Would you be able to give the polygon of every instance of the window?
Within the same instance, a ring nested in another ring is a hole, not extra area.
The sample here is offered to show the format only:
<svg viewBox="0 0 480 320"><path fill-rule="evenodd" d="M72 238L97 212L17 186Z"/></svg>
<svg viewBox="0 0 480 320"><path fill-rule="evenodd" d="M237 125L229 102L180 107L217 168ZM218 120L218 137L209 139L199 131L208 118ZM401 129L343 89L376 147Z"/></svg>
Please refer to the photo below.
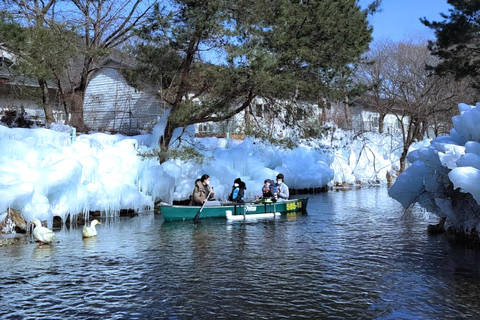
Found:
<svg viewBox="0 0 480 320"><path fill-rule="evenodd" d="M5 68L9 68L12 64L12 62L8 59L2 56L1 58L0 56L0 67Z"/></svg>
<svg viewBox="0 0 480 320"><path fill-rule="evenodd" d="M297 107L296 110L296 117L295 117L297 121L305 119L304 118L304 113L305 113L302 107Z"/></svg>
<svg viewBox="0 0 480 320"><path fill-rule="evenodd" d="M263 104L256 103L255 106L255 115L258 117L263 117Z"/></svg>

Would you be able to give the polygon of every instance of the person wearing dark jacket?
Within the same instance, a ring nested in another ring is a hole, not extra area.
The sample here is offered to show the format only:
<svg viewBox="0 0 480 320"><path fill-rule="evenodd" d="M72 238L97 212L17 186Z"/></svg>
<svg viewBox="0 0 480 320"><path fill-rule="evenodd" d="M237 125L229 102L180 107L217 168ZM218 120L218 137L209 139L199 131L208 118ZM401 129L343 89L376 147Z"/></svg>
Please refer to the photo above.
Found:
<svg viewBox="0 0 480 320"><path fill-rule="evenodd" d="M202 206L208 200L213 198L214 196L213 187L210 186L210 179L209 175L205 174L200 178L195 181L195 186L193 192L193 194L191 198L190 205L195 206Z"/></svg>
<svg viewBox="0 0 480 320"><path fill-rule="evenodd" d="M264 199L273 198L276 196L276 186L274 181L270 179L266 179L264 182L264 186L262 188L262 195L260 198L260 199Z"/></svg>
<svg viewBox="0 0 480 320"><path fill-rule="evenodd" d="M229 196L229 201L240 203L244 203L245 202L245 198L244 193L246 189L246 184L239 178L238 178L234 180L234 185L232 186L232 190Z"/></svg>

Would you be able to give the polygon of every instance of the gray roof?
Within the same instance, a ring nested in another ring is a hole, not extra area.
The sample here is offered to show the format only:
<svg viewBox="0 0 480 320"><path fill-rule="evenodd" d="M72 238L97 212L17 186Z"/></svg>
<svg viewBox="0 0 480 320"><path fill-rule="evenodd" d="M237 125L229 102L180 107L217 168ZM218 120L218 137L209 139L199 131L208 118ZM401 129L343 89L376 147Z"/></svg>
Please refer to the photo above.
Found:
<svg viewBox="0 0 480 320"><path fill-rule="evenodd" d="M0 67L0 84L9 85L21 86L28 87L39 87L39 84L37 80L18 73L10 68L4 67ZM58 89L56 83L52 81L47 81L48 87L51 89Z"/></svg>

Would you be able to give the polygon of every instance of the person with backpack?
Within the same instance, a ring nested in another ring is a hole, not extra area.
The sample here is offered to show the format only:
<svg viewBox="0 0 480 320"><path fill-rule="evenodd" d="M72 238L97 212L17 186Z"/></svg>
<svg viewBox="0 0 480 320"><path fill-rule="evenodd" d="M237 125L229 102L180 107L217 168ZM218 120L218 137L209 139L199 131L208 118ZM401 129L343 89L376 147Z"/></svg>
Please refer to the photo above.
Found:
<svg viewBox="0 0 480 320"><path fill-rule="evenodd" d="M277 195L279 199L288 200L289 198L289 190L288 186L284 183L284 175L281 173L279 173L276 177L277 181L277 185L276 183L277 189Z"/></svg>
<svg viewBox="0 0 480 320"><path fill-rule="evenodd" d="M246 184L239 178L238 178L234 180L234 185L232 186L232 190L229 196L228 200L234 202L240 203L244 203L245 202L245 198L244 194L246 189Z"/></svg>
<svg viewBox="0 0 480 320"><path fill-rule="evenodd" d="M261 195L260 199L266 199L275 198L277 192L275 183L274 181L270 179L266 179L264 182L264 186L262 188L262 197Z"/></svg>

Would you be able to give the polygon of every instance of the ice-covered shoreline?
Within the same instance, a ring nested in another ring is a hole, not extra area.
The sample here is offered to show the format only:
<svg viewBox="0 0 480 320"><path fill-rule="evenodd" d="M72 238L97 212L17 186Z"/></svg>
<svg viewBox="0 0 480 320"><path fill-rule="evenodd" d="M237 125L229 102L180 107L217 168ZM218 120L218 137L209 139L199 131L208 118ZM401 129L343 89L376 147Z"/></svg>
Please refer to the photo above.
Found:
<svg viewBox="0 0 480 320"><path fill-rule="evenodd" d="M465 232L475 230L480 230L480 186L478 182L480 175L480 116L480 103L475 106L459 104L460 115L453 117L453 128L448 136L439 137L431 141L430 146L413 151L408 156L408 161L412 164L404 173L399 176L395 183L389 190L389 195L398 201L406 208L417 202L428 211L444 219L446 228L452 227L457 231Z"/></svg>
<svg viewBox="0 0 480 320"><path fill-rule="evenodd" d="M68 214L86 214L92 211L101 211L114 216L122 209L144 210L153 207L155 201L171 202L188 198L193 188L193 182L205 172L210 175L218 199L227 199L234 178L241 177L247 184L246 197L253 198L259 195L265 178L273 179L279 171L285 175L287 184L294 189L317 188L335 185L386 182L386 173L398 167L399 141L387 136L367 133L354 139L352 133L336 130L334 137L300 142L295 149L290 150L248 137L244 140L229 140L217 138L183 138L183 143L194 145L207 159L201 164L188 161L170 160L160 165L154 157L145 159L138 155L156 147L162 128L161 122L152 133L133 137L101 133L83 134L71 139L71 127L58 125L48 129L42 128L30 129L8 128L0 124L0 222L4 219L8 207L21 211L28 222L34 219L46 220L50 226L55 215L65 219Z"/></svg>

